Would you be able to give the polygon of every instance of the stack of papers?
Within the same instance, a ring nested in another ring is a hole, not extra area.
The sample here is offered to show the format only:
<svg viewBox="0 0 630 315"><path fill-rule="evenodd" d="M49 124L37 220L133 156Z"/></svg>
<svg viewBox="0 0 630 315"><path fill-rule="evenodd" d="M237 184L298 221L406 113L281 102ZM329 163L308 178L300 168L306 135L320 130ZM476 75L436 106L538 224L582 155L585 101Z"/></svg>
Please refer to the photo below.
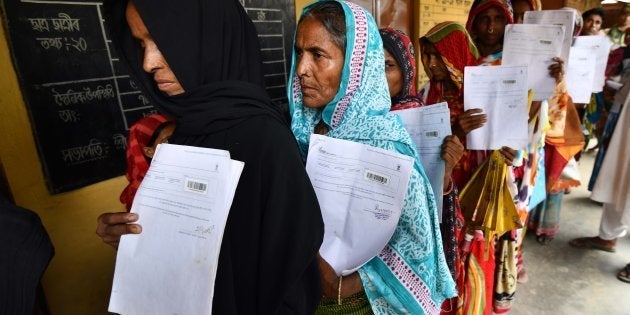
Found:
<svg viewBox="0 0 630 315"><path fill-rule="evenodd" d="M417 148L422 165L429 180L434 193L438 211L438 216L441 224L442 214L442 196L445 167L445 163L441 156L441 149L445 137L451 135L450 115L450 111L446 102L442 102L437 104L394 111L389 113L397 115L401 118L403 124L409 133Z"/></svg>
<svg viewBox="0 0 630 315"><path fill-rule="evenodd" d="M528 70L527 66L476 66L474 67L465 67L464 78L464 106L465 110L477 108L482 109L488 120L483 127L473 130L467 135L467 150L496 150L506 146L516 150L523 149L528 145L528 100L527 77Z"/></svg>
<svg viewBox="0 0 630 315"><path fill-rule="evenodd" d="M119 245L109 311L125 315L144 314L211 314L213 293L222 238L228 215L244 163L232 160L228 151L168 144L159 144L151 165L136 195L131 211L137 213L143 230L140 235L124 235Z"/></svg>
<svg viewBox="0 0 630 315"><path fill-rule="evenodd" d="M382 251L393 235L401 214L414 161L412 157L363 144L317 135L311 135L306 169L315 190L322 213L325 229L323 244L320 249L320 255L328 262L338 275L347 275L355 271Z"/></svg>

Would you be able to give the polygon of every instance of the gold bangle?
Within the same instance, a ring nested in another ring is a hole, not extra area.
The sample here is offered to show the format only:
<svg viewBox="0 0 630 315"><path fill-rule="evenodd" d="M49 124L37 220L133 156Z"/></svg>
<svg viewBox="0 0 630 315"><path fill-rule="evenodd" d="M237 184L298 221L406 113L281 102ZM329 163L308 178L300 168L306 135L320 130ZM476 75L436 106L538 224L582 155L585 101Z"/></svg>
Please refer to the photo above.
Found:
<svg viewBox="0 0 630 315"><path fill-rule="evenodd" d="M343 276L342 276L339 277L338 292L338 305L340 305L342 304L341 301L342 283Z"/></svg>

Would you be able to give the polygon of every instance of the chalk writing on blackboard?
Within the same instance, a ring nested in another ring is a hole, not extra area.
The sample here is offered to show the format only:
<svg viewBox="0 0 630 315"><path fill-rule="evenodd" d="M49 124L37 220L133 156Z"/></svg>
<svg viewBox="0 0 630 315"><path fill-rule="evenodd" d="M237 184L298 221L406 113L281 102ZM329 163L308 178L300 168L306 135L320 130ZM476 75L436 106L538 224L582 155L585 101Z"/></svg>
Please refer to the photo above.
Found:
<svg viewBox="0 0 630 315"><path fill-rule="evenodd" d="M262 61L266 87L272 101L283 104L287 103L286 91L287 73L287 56L285 39L287 35L285 31L282 12L280 9L256 8L245 5L245 9L257 28L259 40L261 44Z"/></svg>
<svg viewBox="0 0 630 315"><path fill-rule="evenodd" d="M102 1L1 0L3 5L13 60L27 105L48 188L51 193L63 192L123 174L126 166L125 160L126 138L130 126L141 117L157 112L152 105L150 99L143 94L120 59L108 34L108 21L104 19ZM266 88L274 102L286 107L286 86L288 63L287 55L291 53L292 39L295 25L293 0L240 0L258 31L264 66Z"/></svg>

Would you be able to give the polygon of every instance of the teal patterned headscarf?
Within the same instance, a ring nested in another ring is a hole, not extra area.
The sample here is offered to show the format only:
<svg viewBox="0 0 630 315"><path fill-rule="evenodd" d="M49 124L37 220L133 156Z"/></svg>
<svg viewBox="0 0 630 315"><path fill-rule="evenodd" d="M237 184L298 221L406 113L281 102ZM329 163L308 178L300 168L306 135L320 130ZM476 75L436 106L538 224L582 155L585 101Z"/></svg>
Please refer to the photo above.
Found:
<svg viewBox="0 0 630 315"><path fill-rule="evenodd" d="M289 79L288 95L292 119L291 127L305 159L308 149L310 136L314 131L315 126L323 119L330 131L325 136L362 143L404 154L416 158L400 220L392 238L380 254L358 270L360 274L365 290L375 314L386 314L409 313L414 314L439 313L442 301L455 295L455 286L444 257L435 201L429 182L419 161L416 148L397 115L387 116L391 103L385 74L383 44L376 24L372 16L361 6L343 1L335 1L341 5L345 14L346 32L346 43L345 60L340 87L333 100L322 109L305 108L302 99L300 80L296 73L296 56L294 52ZM303 14L309 10L312 4L304 8Z"/></svg>
<svg viewBox="0 0 630 315"><path fill-rule="evenodd" d="M371 15L358 5L339 1L346 13L346 31L346 45L345 60L340 87L333 100L321 110L303 106L300 79L295 73L296 57L294 53L289 80L288 96L292 118L291 127L298 141L301 152L305 156L308 149L310 136L313 132L315 126L322 118L330 130L326 136L376 145L377 141L391 141L396 142L407 151L408 155L415 155L415 146L399 120L396 116L386 116L391 106L391 102L384 70L384 58L382 41L378 29L370 30L376 25ZM304 8L304 12L309 11L310 5Z"/></svg>

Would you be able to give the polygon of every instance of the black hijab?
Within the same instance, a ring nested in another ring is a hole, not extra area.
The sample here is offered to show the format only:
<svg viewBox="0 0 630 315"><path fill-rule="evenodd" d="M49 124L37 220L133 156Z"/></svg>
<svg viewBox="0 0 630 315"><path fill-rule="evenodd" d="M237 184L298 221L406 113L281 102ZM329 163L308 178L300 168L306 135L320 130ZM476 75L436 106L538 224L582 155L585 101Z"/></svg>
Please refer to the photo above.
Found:
<svg viewBox="0 0 630 315"><path fill-rule="evenodd" d="M266 115L287 123L279 108L272 103L265 90L259 44L255 27L242 6L235 0L208 1L198 0L188 0L175 2L167 0L137 0L133 1L146 27L186 92L173 97L168 97L158 90L151 76L143 71L139 44L132 38L125 16L127 1L105 1L105 11L109 19L113 37L123 61L127 63L135 78L139 80L142 88L159 111L174 118L178 125L176 133L184 135L199 135L227 128L252 116Z"/></svg>
<svg viewBox="0 0 630 315"><path fill-rule="evenodd" d="M186 92L173 97L167 97L158 90L153 79L142 70L140 47L131 36L125 17L127 0L110 0L105 2L105 10L111 30L112 39L119 51L120 59L127 63L133 75L152 102L160 111L176 119L176 129L169 143L228 150L232 158L245 163L229 214L222 241L213 300L213 314L312 314L321 298L317 253L323 239L323 222L316 197L301 160L295 139L280 111L269 99L263 85L262 64L257 36L253 24L237 0L184 0L175 2L163 0L134 0L135 5L150 34Z"/></svg>

